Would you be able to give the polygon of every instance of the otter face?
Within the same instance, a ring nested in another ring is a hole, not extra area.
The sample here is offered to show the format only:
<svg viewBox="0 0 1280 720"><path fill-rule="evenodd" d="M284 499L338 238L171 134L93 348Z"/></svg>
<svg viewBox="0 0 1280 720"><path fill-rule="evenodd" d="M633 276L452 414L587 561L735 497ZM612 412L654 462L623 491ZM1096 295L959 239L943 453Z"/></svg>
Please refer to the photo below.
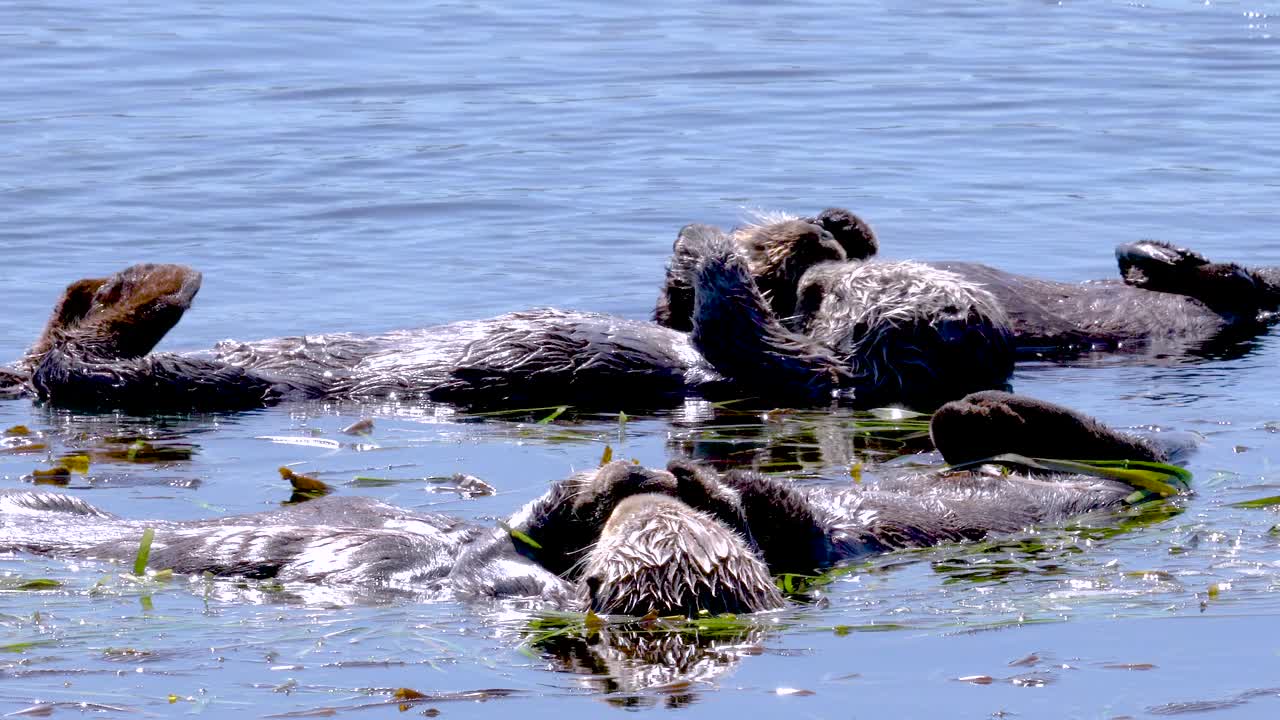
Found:
<svg viewBox="0 0 1280 720"><path fill-rule="evenodd" d="M664 495L644 494L629 497L616 506L601 532L600 538L582 563L582 583L586 587L590 608L597 613L643 615L652 612L693 616L704 610L713 614L754 612L782 607L784 603L766 567L742 537L709 515L694 510L681 501Z"/></svg>
<svg viewBox="0 0 1280 720"><path fill-rule="evenodd" d="M736 491L722 484L714 470L699 466L690 461L672 461L667 470L652 469L621 461L611 462L592 472L582 474L575 479L570 499L572 522L577 538L564 548L571 553L576 553L595 541L600 532L622 503L637 495L662 495L674 498L711 516L749 539L750 535L740 497Z"/></svg>
<svg viewBox="0 0 1280 720"><path fill-rule="evenodd" d="M847 357L856 380L852 387L861 404L877 402L877 398L920 406L932 405L977 390L1003 387L1013 367L1013 341L1007 318L993 294L951 272L910 261L828 264L811 268L800 281L796 314L796 328Z"/></svg>
<svg viewBox="0 0 1280 720"><path fill-rule="evenodd" d="M761 293L779 318L787 317L794 306L797 284L806 270L819 263L845 261L846 252L830 233L817 224L802 220L785 220L764 225L748 226L735 232L734 239L745 255L748 269Z"/></svg>

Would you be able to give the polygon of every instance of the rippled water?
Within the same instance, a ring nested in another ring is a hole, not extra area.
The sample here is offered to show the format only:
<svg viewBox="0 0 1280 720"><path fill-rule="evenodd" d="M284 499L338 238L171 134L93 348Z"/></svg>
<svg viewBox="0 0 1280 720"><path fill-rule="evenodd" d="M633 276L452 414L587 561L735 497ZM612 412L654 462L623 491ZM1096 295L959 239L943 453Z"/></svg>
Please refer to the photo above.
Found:
<svg viewBox="0 0 1280 720"><path fill-rule="evenodd" d="M1273 4L1204 2L795 3L614 6L560 1L537 3L307 3L305 11L248 2L0 4L0 167L0 360L18 356L35 335L63 284L142 260L185 261L206 273L200 299L163 347L202 348L222 338L411 327L543 304L646 316L677 227L692 220L730 225L752 207L808 212L833 204L851 206L875 223L887 256L975 260L1059 280L1112 276L1114 244L1148 236L1189 244L1214 257L1280 265L1276 218L1280 55ZM735 637L711 638L706 673L632 694L608 684L608 663L573 643L520 644L527 617L446 604L332 605L247 586L134 586L103 569L22 557L2 561L13 576L62 578L64 590L0 593L4 711L41 701L98 703L155 712L277 713L389 701L389 687L443 694L430 704L449 714L598 713L601 704L724 712L944 716L1101 717L1207 711L1242 717L1274 714L1279 578L1273 511L1229 509L1228 502L1275 494L1278 341L1274 333L1213 361L1114 362L1020 368L1016 389L1074 405L1114 423L1201 431L1208 441L1190 464L1199 492L1171 519L1141 518L1125 532L1050 531L1021 542L893 556L834 582L821 599ZM135 517L197 517L270 508L288 496L275 467L295 463L352 493L484 519L502 516L570 471L596 465L605 447L653 465L680 451L722 456L804 476L846 477L851 461L867 459L841 418L804 414L764 423L729 417L566 417L549 424L495 420L468 424L421 407L294 406L229 416L139 420L59 414L17 401L0 403L0 425L29 424L60 450L105 446L101 438L147 436L195 447L191 460L149 464L102 458L70 490L108 509ZM470 472L497 486L499 496L466 500L429 492L421 477ZM22 488L45 455L0 454L2 485ZM371 413L377 429L360 449L338 428ZM404 479L387 487L353 487L356 475Z"/></svg>

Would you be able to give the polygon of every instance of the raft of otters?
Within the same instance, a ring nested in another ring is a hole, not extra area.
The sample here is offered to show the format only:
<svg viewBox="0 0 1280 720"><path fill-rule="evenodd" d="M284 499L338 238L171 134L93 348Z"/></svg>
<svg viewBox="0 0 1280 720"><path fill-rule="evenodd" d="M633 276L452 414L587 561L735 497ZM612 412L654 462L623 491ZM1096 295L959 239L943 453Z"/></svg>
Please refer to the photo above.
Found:
<svg viewBox="0 0 1280 720"><path fill-rule="evenodd" d="M1126 245L1117 251L1124 280L1071 284L1024 277L974 263L927 264L872 261L879 244L867 224L846 210L832 209L812 218L777 219L724 234L711 226L689 225L678 236L654 320L647 322L600 314L541 309L429 328L370 335L337 334L221 343L211 351L184 355L150 352L188 309L201 283L200 273L178 265L136 265L108 278L79 280L68 287L38 342L17 366L0 370L0 395L32 392L55 405L122 408L138 411L238 409L304 398L417 398L468 406L524 407L546 403L617 407L667 404L693 394L795 405L844 401L864 407L897 403L927 410L972 391L1005 388L1016 357L1148 345L1163 351L1262 331L1280 305L1280 270L1214 263L1192 252L1150 241Z"/></svg>
<svg viewBox="0 0 1280 720"><path fill-rule="evenodd" d="M545 606L621 615L762 612L785 604L771 577L779 573L812 573L842 561L882 551L977 539L1127 505L1135 488L1116 481L1073 475L1032 475L953 470L911 474L867 487L803 487L749 471L724 472L676 459L663 471L617 462L563 480L497 528L479 527L443 514L418 514L364 498L329 497L270 512L199 521L140 521L117 518L69 495L23 491L0 493L0 550L30 552L76 559L131 561L144 528L155 528L149 564L158 569L369 589L421 598L530 598ZM1124 434L1063 407L998 391L986 391L943 405L931 420L931 437L946 460L955 465L1009 452L1030 456L1165 460L1174 443Z"/></svg>

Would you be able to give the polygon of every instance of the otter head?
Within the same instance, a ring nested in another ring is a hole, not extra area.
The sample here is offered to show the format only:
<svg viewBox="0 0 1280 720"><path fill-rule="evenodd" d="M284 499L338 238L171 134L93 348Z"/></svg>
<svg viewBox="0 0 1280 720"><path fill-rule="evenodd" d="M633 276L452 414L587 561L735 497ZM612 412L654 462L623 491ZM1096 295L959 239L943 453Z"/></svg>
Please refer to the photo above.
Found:
<svg viewBox="0 0 1280 720"><path fill-rule="evenodd" d="M694 616L703 611L715 614L752 612L780 608L784 603L766 567L743 538L710 515L696 511L679 500L666 495L645 494L629 497L615 508L601 531L600 537L582 563L582 579L591 609L598 613L644 615L651 612Z"/></svg>
<svg viewBox="0 0 1280 720"><path fill-rule="evenodd" d="M746 537L750 536L740 497L736 491L722 484L715 471L686 460L672 460L664 471L621 461L611 462L590 473L583 475L571 500L573 514L582 524L599 530L622 502L636 495L651 494L669 496L710 515Z"/></svg>
<svg viewBox="0 0 1280 720"><path fill-rule="evenodd" d="M81 279L66 288L40 338L27 355L27 363L34 367L50 349L74 342L82 350L103 358L135 358L147 354L178 321L189 307L201 284L201 274L187 266L149 263L131 266L107 278Z"/></svg>
<svg viewBox="0 0 1280 720"><path fill-rule="evenodd" d="M1007 317L991 293L951 272L914 262L830 263L812 268L799 283L795 327L846 356L854 379L849 385L859 405L900 402L917 407L930 407L976 390L1004 387L1012 371L1014 346Z"/></svg>
<svg viewBox="0 0 1280 720"><path fill-rule="evenodd" d="M846 253L829 231L810 221L793 219L741 228L735 232L734 239L745 255L748 269L756 285L778 318L788 317L794 305L797 284L806 270L820 263L846 260Z"/></svg>
<svg viewBox="0 0 1280 720"><path fill-rule="evenodd" d="M828 208L817 215L812 221L831 234L844 251L849 260L864 260L878 254L878 239L869 224L855 213L843 208Z"/></svg>
<svg viewBox="0 0 1280 720"><path fill-rule="evenodd" d="M580 559L597 541L603 528L617 507L630 497L644 494L669 496L693 505L747 536L745 513L736 490L720 484L718 475L712 470L699 467L690 462L673 461L671 471L647 468L622 461L616 461L569 478L543 498L534 502L512 518L511 525L535 541L537 548L522 542L516 545L518 552L534 560L552 573L573 577L581 566Z"/></svg>

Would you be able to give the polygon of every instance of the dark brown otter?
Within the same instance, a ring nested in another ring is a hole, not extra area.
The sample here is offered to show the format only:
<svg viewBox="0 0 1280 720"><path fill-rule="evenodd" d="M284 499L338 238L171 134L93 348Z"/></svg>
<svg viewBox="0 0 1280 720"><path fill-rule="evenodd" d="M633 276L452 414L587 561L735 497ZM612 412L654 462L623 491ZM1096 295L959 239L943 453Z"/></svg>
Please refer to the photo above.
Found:
<svg viewBox="0 0 1280 720"><path fill-rule="evenodd" d="M13 492L0 494L0 551L24 551L87 559L132 560L143 528L155 528L152 567L336 587L356 586L423 599L525 597L559 607L630 613L752 612L782 605L768 573L811 572L867 553L981 538L1123 505L1134 489L1119 482L1070 476L1030 476L969 472L915 473L867 487L800 487L755 472L724 473L679 459L660 471L617 462L563 480L496 529L484 529L442 514L418 514L366 499L330 497L271 512L192 522L121 520L75 498L47 493ZM943 407L932 424L932 435L948 460L972 458L971 439L983 438L982 452L1029 453L1157 460L1165 455L1155 444L1129 437L1059 406L1003 393L982 393Z"/></svg>
<svg viewBox="0 0 1280 720"><path fill-rule="evenodd" d="M804 271L816 264L829 261L862 260L875 255L878 250L878 240L868 224L850 211L831 207L813 218L794 218L780 215L762 216L758 221L735 229L729 236L744 257L757 286L775 314L782 318L789 316L794 306L795 289ZM692 329L694 291L691 276L698 259L697 249L688 247L686 234L679 233L673 247L673 253L652 319L660 325L687 332Z"/></svg>
<svg viewBox="0 0 1280 720"><path fill-rule="evenodd" d="M693 348L686 335L648 323L599 314L542 309L419 330L364 336L346 334L285 338L252 343L225 342L210 352L189 354L148 353L186 310L199 287L200 274L179 266L133 265L110 278L81 280L67 288L39 341L21 364L0 375L13 396L28 386L43 400L59 405L153 412L171 410L222 410L257 407L289 399L324 398L376 398L423 399L467 405L587 404L606 399L613 407L665 405L723 381Z"/></svg>
<svg viewBox="0 0 1280 720"><path fill-rule="evenodd" d="M697 225L680 232L695 266L695 328L691 336L651 323L598 314L542 309L424 329L367 336L341 334L219 344L212 352L191 354L146 353L190 304L200 277L189 269L175 290L174 278L138 265L104 281L88 280L69 289L43 338L29 355L30 385L45 401L64 406L122 408L135 411L222 410L262 406L288 399L324 398L428 400L466 406L525 406L553 403L642 409L679 402L689 395L763 398L768 403L827 403L837 398L866 406L894 401L929 407L973 389L1003 386L1010 364L1000 319L983 315L990 304L978 288L933 280L931 286L944 289L946 306L969 323L940 322L936 312L916 312L911 318L882 314L847 320L815 340L784 328L763 298L734 242ZM810 243L843 254L824 228L796 221L793 250ZM723 337L753 343L743 356ZM94 288L89 310L80 312L81 295ZM779 273L794 273L786 263L778 263ZM907 275L924 273L923 266L907 269ZM770 367L783 369L774 379Z"/></svg>

